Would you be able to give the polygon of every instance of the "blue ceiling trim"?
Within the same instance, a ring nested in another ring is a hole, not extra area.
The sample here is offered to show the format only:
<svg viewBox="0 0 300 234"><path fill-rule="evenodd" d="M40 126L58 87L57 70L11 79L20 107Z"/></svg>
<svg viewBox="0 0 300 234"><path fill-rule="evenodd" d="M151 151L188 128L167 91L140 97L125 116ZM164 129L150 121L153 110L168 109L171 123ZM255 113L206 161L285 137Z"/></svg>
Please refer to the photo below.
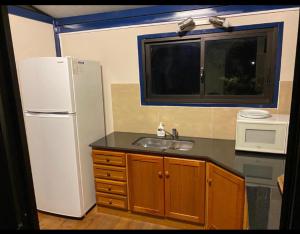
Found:
<svg viewBox="0 0 300 234"><path fill-rule="evenodd" d="M57 57L61 57L61 52L60 41L59 32L58 34L56 25L57 23L54 19L53 23L54 39L55 43L56 55Z"/></svg>
<svg viewBox="0 0 300 234"><path fill-rule="evenodd" d="M141 16L166 13L182 11L187 11L206 8L215 7L218 5L162 5L160 6L144 7L133 9L132 9L110 12L93 14L78 16L59 18L56 20L58 26L73 24L85 23L95 21L99 21L116 19Z"/></svg>
<svg viewBox="0 0 300 234"><path fill-rule="evenodd" d="M117 18L110 18L107 16L104 20L100 20L98 13L94 21L90 17L88 22L72 24L61 25L62 21L57 20L57 25L60 25L57 27L58 33L72 32L90 30L97 29L118 27L125 26L129 26L143 24L156 23L167 22L184 19L188 17L193 17L202 18L212 16L245 13L259 11L263 11L297 7L300 5L232 5L222 6L218 5L218 6L193 10L188 10L173 12L154 14L153 8L150 15L130 16L131 17L120 18L120 14ZM184 9L184 6L181 6L177 9L181 10ZM137 9L131 9L131 13L137 11ZM172 10L175 10L176 6L173 6ZM105 13L108 14L119 14L117 13ZM89 16L80 16L84 18ZM142 9L146 11L146 7ZM195 7L194 5L189 7Z"/></svg>
<svg viewBox="0 0 300 234"><path fill-rule="evenodd" d="M40 21L46 23L52 24L54 19L55 18L53 18L49 16L45 15L23 8L16 6L8 6L8 13L11 14L23 17L34 20Z"/></svg>
<svg viewBox="0 0 300 234"><path fill-rule="evenodd" d="M61 57L61 53L60 42L59 34L54 32L55 47L56 51L56 55L57 57Z"/></svg>

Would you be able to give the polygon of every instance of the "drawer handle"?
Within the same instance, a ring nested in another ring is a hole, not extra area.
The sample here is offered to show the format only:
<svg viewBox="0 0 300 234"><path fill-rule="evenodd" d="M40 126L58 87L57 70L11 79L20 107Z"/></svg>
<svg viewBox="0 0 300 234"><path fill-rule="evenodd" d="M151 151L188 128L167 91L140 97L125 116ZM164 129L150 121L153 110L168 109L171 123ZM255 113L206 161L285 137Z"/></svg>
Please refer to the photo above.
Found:
<svg viewBox="0 0 300 234"><path fill-rule="evenodd" d="M109 205L113 204L112 203L112 200L109 200Z"/></svg>
<svg viewBox="0 0 300 234"><path fill-rule="evenodd" d="M110 177L111 175L108 171L107 173L107 177Z"/></svg>
<svg viewBox="0 0 300 234"><path fill-rule="evenodd" d="M110 162L110 159L106 159L106 162Z"/></svg>

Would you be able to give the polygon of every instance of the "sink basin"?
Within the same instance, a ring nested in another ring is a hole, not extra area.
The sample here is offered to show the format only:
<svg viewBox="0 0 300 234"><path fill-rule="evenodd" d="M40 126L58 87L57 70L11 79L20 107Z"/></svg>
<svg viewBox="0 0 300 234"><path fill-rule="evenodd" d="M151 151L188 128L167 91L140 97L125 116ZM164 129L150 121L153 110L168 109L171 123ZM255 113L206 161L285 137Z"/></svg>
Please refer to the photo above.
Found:
<svg viewBox="0 0 300 234"><path fill-rule="evenodd" d="M156 138L148 137L143 137L134 142L133 145L140 146L147 148L169 149L170 149L186 151L192 149L192 148L194 144L192 141L179 140L167 139Z"/></svg>
<svg viewBox="0 0 300 234"><path fill-rule="evenodd" d="M187 151L193 148L194 143L192 141L174 140L171 149L180 150Z"/></svg>

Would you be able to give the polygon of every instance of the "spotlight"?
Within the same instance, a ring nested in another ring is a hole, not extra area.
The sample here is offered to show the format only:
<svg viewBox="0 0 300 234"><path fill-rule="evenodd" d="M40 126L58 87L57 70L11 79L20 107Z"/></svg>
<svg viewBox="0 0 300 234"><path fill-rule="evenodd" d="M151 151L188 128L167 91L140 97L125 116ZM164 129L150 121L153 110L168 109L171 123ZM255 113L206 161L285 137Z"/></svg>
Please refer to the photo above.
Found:
<svg viewBox="0 0 300 234"><path fill-rule="evenodd" d="M195 23L193 19L192 18L188 18L178 23L179 30L177 31L181 32L184 31L188 31L195 27Z"/></svg>
<svg viewBox="0 0 300 234"><path fill-rule="evenodd" d="M226 21L226 19L221 17L213 16L214 17L210 17L209 20L210 23L216 26L227 28L231 26L230 25L228 21Z"/></svg>
<svg viewBox="0 0 300 234"><path fill-rule="evenodd" d="M194 19L190 17L178 23L178 34L181 36L185 35L188 31L192 30L195 26L206 25L212 24L213 25L217 27L230 28L231 26L228 21L224 18L215 16L211 17L208 18L210 19L198 20L194 21Z"/></svg>

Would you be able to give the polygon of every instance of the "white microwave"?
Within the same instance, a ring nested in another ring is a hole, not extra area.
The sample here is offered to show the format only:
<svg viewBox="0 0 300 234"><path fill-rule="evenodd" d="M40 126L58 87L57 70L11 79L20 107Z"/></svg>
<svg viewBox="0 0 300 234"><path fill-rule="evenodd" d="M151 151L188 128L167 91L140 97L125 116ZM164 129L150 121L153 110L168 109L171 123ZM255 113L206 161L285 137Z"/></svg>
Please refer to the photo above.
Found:
<svg viewBox="0 0 300 234"><path fill-rule="evenodd" d="M274 114L270 117L263 119L254 119L243 117L237 114L236 135L236 140L235 149L238 150L260 152L275 153L282 154L286 154L287 146L288 131L289 121L289 115Z"/></svg>

